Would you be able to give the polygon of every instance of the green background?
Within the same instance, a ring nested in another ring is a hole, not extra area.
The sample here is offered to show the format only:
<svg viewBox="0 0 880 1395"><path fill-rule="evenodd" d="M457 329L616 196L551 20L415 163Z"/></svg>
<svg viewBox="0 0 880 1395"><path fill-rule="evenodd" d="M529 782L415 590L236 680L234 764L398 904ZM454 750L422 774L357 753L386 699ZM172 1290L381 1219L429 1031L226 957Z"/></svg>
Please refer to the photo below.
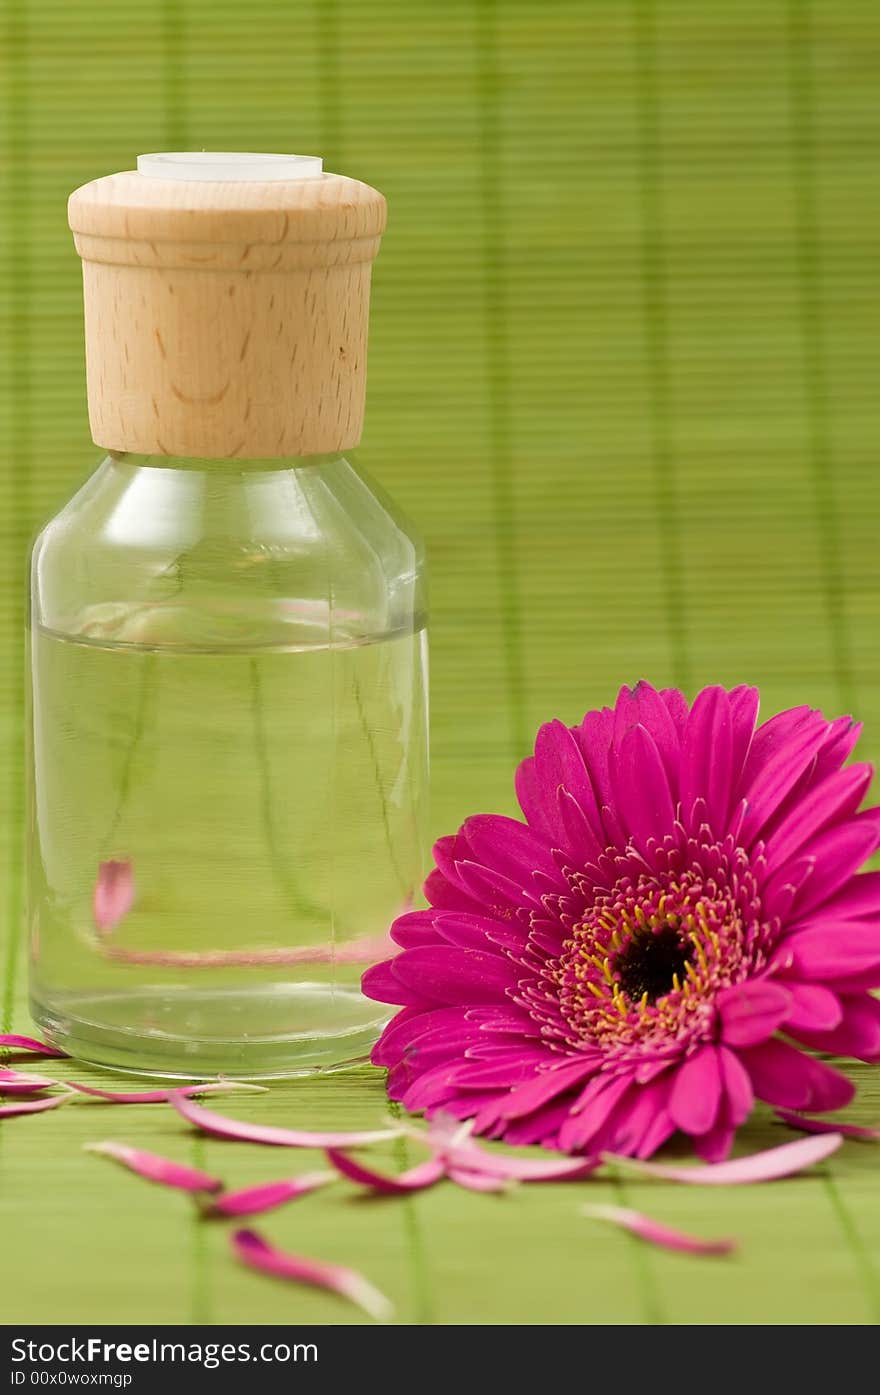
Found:
<svg viewBox="0 0 880 1395"><path fill-rule="evenodd" d="M878 667L877 258L880 14L872 0L289 0L4 0L2 190L2 395L0 401L1 1026L27 1029L21 922L22 577L28 540L92 467L84 398L79 267L65 222L65 198L76 184L131 165L138 151L207 147L315 152L387 193L391 218L374 282L368 427L359 457L418 521L432 557L433 826L439 834L478 809L512 810L512 771L541 719L576 719L626 681L760 683L766 712L802 701L864 717L866 754L880 754ZM401 1322L868 1322L880 1318L880 1225L876 1150L851 1143L824 1170L788 1183L722 1192L638 1184L532 1187L499 1201L443 1187L409 1202L356 1200L346 1184L267 1217L261 1228L282 1245L360 1266L396 1300ZM240 1183L313 1166L313 1158L195 1140L163 1106L112 1111L85 1104L1 1126L0 1236L4 1257L3 1321L350 1321L343 1304L243 1272L227 1255L223 1226L196 1224L187 1205L79 1151L81 1143L108 1136L198 1161ZM382 1080L369 1070L229 1101L230 1113L310 1126L374 1123L383 1113ZM726 1262L663 1255L575 1215L577 1202L618 1195L670 1222L742 1238L742 1254ZM863 1066L856 1119L880 1115L877 1070ZM786 1137L760 1115L743 1134L744 1149Z"/></svg>

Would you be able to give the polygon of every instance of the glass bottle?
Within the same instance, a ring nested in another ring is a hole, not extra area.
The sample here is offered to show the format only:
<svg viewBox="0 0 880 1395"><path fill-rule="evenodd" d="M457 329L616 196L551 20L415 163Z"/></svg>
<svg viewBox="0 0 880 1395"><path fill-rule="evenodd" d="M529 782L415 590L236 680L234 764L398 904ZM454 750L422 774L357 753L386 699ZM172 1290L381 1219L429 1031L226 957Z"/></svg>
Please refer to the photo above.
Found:
<svg viewBox="0 0 880 1395"><path fill-rule="evenodd" d="M388 927L416 893L422 876L427 782L425 601L422 550L392 505L345 456L361 433L370 266L384 226L384 201L373 189L292 157L199 156L140 157L139 170L96 181L73 194L69 216L84 267L89 404L93 438L110 454L35 543L32 568L29 885L32 1014L51 1042L83 1060L132 1071L183 1077L288 1075L364 1058L388 1013L358 991L363 968L390 953Z"/></svg>

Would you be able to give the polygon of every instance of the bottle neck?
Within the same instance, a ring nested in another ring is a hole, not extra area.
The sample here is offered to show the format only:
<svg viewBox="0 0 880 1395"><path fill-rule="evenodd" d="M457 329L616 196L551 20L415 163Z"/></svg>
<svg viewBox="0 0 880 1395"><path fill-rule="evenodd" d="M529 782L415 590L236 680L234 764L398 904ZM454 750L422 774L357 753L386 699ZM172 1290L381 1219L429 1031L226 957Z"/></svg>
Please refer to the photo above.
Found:
<svg viewBox="0 0 880 1395"><path fill-rule="evenodd" d="M239 476L257 473L269 474L294 470L321 469L344 461L348 458L337 452L277 458L256 458L227 457L207 458L160 455L143 455L110 450L107 457L119 466L134 469L143 468L234 476Z"/></svg>

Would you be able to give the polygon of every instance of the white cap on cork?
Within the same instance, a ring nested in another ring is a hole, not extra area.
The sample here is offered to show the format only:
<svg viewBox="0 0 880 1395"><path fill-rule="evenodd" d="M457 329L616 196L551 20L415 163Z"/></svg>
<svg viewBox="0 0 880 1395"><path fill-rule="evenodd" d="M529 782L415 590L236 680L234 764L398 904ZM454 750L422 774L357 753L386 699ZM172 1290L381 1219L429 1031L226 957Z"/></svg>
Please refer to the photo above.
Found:
<svg viewBox="0 0 880 1395"><path fill-rule="evenodd" d="M145 154L137 156L137 171L142 175L153 178L186 180L267 182L312 179L322 177L323 161L321 157L298 155L243 152L200 152L170 152Z"/></svg>

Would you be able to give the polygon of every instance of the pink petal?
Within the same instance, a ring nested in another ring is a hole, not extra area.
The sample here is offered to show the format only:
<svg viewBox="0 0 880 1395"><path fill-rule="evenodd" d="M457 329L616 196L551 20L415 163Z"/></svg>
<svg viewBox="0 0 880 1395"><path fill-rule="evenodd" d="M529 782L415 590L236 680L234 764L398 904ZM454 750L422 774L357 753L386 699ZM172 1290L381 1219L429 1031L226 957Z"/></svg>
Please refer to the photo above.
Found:
<svg viewBox="0 0 880 1395"><path fill-rule="evenodd" d="M687 1059L676 1071L667 1106L669 1114L678 1128L687 1133L697 1135L705 1134L711 1129L716 1119L722 1095L722 1087L719 1058L714 1047L706 1046Z"/></svg>
<svg viewBox="0 0 880 1395"><path fill-rule="evenodd" d="M389 1067L396 1065L403 1055L408 1053L414 1042L436 1027L465 1030L467 1026L465 1007L435 1007L432 1011L425 1012L412 1008L407 1008L398 1013L387 1026L373 1049L371 1059L375 1065Z"/></svg>
<svg viewBox="0 0 880 1395"><path fill-rule="evenodd" d="M560 786L557 792L557 809L562 831L561 838L552 837L552 843L561 842L563 848L583 864L594 861L604 850L604 835L600 838L580 804L564 787Z"/></svg>
<svg viewBox="0 0 880 1395"><path fill-rule="evenodd" d="M446 1158L452 1163L471 1172L478 1172L508 1181L529 1182L546 1182L579 1180L590 1175L599 1164L595 1159L561 1157L552 1159L526 1158L490 1152L469 1141L449 1147L445 1152Z"/></svg>
<svg viewBox="0 0 880 1395"><path fill-rule="evenodd" d="M728 698L732 722L732 789L734 793L738 791L754 735L760 700L759 689L745 685L741 685L730 690Z"/></svg>
<svg viewBox="0 0 880 1395"><path fill-rule="evenodd" d="M438 1005L432 1000L406 987L396 975L395 968L400 956L370 966L363 974L361 980L361 989L365 996L380 1002L393 1004L422 1011L430 1010Z"/></svg>
<svg viewBox="0 0 880 1395"><path fill-rule="evenodd" d="M742 846L749 847L800 777L826 738L829 726L820 715L816 714L778 747L756 774L750 785L743 792L749 804L741 831ZM759 732L752 744L752 762L758 743Z"/></svg>
<svg viewBox="0 0 880 1395"><path fill-rule="evenodd" d="M358 1272L338 1265L309 1259L273 1247L258 1234L248 1230L240 1230L231 1237L232 1248L239 1260L249 1267L272 1276L325 1289L351 1301L378 1321L388 1321L393 1313L390 1301Z"/></svg>
<svg viewBox="0 0 880 1395"><path fill-rule="evenodd" d="M135 894L132 861L111 859L100 863L94 891L93 910L96 928L103 933L111 932L130 911L134 903Z"/></svg>
<svg viewBox="0 0 880 1395"><path fill-rule="evenodd" d="M705 800L709 825L719 837L726 832L731 799L733 748L731 709L727 692L719 687L707 687L698 693L691 708L682 743L680 799L683 820L689 820L695 801L701 797Z"/></svg>
<svg viewBox="0 0 880 1395"><path fill-rule="evenodd" d="M605 1155L604 1160L648 1176L667 1181L705 1185L733 1185L774 1180L792 1175L828 1157L842 1145L843 1137L837 1132L826 1136L799 1140L730 1161L706 1166L679 1167L673 1164L659 1164L613 1155Z"/></svg>
<svg viewBox="0 0 880 1395"><path fill-rule="evenodd" d="M340 1174L353 1181L386 1195L405 1195L432 1186L444 1176L445 1169L442 1161L433 1158L394 1177L367 1167L338 1148L327 1148L327 1157Z"/></svg>
<svg viewBox="0 0 880 1395"><path fill-rule="evenodd" d="M522 1118L569 1090L574 1088L596 1070L600 1056L592 1057L586 1057L540 1072L530 1082L513 1090L501 1109L501 1116L508 1119Z"/></svg>
<svg viewBox="0 0 880 1395"><path fill-rule="evenodd" d="M527 1183L573 1181L585 1178L593 1173L599 1165L596 1159L573 1159L568 1157L547 1161L529 1158L506 1157L485 1153L479 1162L479 1169L485 1174L506 1180ZM453 1155L457 1160L464 1160L464 1151L455 1149ZM472 1171L476 1168L474 1162L468 1155L466 1162L468 1170Z"/></svg>
<svg viewBox="0 0 880 1395"><path fill-rule="evenodd" d="M843 1016L843 1010L839 998L828 989L820 985L787 983L786 986L791 996L792 1004L785 1020L786 1031L828 1031L839 1025Z"/></svg>
<svg viewBox="0 0 880 1395"><path fill-rule="evenodd" d="M666 707L675 728L680 737L684 730L689 710L689 706L683 693L679 689L670 688L660 690L659 696Z"/></svg>
<svg viewBox="0 0 880 1395"><path fill-rule="evenodd" d="M754 1103L754 1093L749 1075L736 1053L722 1045L719 1049L719 1059L723 1086L725 1094L726 1113L734 1127L743 1123L750 1113Z"/></svg>
<svg viewBox="0 0 880 1395"><path fill-rule="evenodd" d="M614 778L617 796L617 808L632 839L643 850L650 838L662 839L665 834L671 832L675 821L675 812L667 774L657 747L649 733L640 725L627 730L621 741L614 766Z"/></svg>
<svg viewBox="0 0 880 1395"><path fill-rule="evenodd" d="M617 1127L614 1139L608 1146L613 1151L635 1156L649 1156L674 1130L674 1126L666 1111L671 1082L669 1073L642 1084L626 1114ZM649 1146L653 1141L661 1118L669 1121L669 1126L663 1137L650 1148L645 1147L646 1139Z"/></svg>
<svg viewBox="0 0 880 1395"><path fill-rule="evenodd" d="M835 895L824 903L822 909L822 918L835 921L869 921L880 918L880 872L865 872L852 877ZM807 928L810 922L808 917L806 922L794 924L790 927L792 932Z"/></svg>
<svg viewBox="0 0 880 1395"><path fill-rule="evenodd" d="M561 1149L566 1152L583 1152L605 1124L622 1098L632 1090L638 1095L638 1088L633 1085L632 1077L625 1075L615 1077L595 1076L586 1086L572 1107L568 1118L560 1129L559 1140Z"/></svg>
<svg viewBox="0 0 880 1395"><path fill-rule="evenodd" d="M609 709L587 712L580 725L571 731L585 764L595 796L597 806L601 811L613 801L613 795L609 765L609 757L612 745L615 725L614 715ZM600 812L600 827L604 821L604 814Z"/></svg>
<svg viewBox="0 0 880 1395"><path fill-rule="evenodd" d="M535 871L541 870L556 879L557 869L546 840L538 836L526 825L502 815L477 815L467 819L461 829L476 861L503 874L516 882L527 885Z"/></svg>
<svg viewBox="0 0 880 1395"><path fill-rule="evenodd" d="M635 1210L609 1205L588 1205L580 1208L581 1214L617 1225L643 1240L667 1249L697 1255L723 1255L731 1252L737 1248L737 1242L731 1239L705 1240L667 1226Z"/></svg>
<svg viewBox="0 0 880 1395"><path fill-rule="evenodd" d="M694 1139L694 1149L698 1156L706 1163L716 1165L724 1161L729 1155L735 1136L735 1128L725 1117L721 1117L708 1132Z"/></svg>
<svg viewBox="0 0 880 1395"><path fill-rule="evenodd" d="M535 767L535 758L531 756L523 760L517 768L514 780L516 796L521 809L530 827L552 842L557 838L558 830L552 811L545 809Z"/></svg>
<svg viewBox="0 0 880 1395"><path fill-rule="evenodd" d="M794 977L832 983L880 970L880 925L868 925L854 922L841 927L839 932L825 926L804 930L794 934L782 944L777 956L780 969Z"/></svg>
<svg viewBox="0 0 880 1395"><path fill-rule="evenodd" d="M438 913L432 909L404 913L393 922L389 934L394 943L403 948L410 948L425 944L435 944L439 942L440 936L435 924Z"/></svg>
<svg viewBox="0 0 880 1395"><path fill-rule="evenodd" d="M334 1147L358 1147L400 1136L401 1128L357 1132L312 1132L248 1123L231 1119L196 1104L180 1091L173 1091L168 1101L183 1118L202 1131L218 1138L276 1146L325 1148Z"/></svg>
<svg viewBox="0 0 880 1395"><path fill-rule="evenodd" d="M562 833L558 817L554 819L551 810L557 810L556 795L560 789L566 790L582 810L590 827L595 831L601 830L601 820L596 793L580 746L573 731L556 719L542 726L537 734L535 746L535 765L536 787L547 811L546 817L553 820L553 829Z"/></svg>
<svg viewBox="0 0 880 1395"><path fill-rule="evenodd" d="M7 1095L25 1095L52 1088L61 1083L49 1078L25 1073L10 1069L0 1069L0 1094Z"/></svg>
<svg viewBox="0 0 880 1395"><path fill-rule="evenodd" d="M478 1173L509 1181L535 1182L577 1180L590 1175L599 1164L593 1159L563 1157L551 1158L525 1158L504 1153L491 1152L480 1146L470 1134L470 1125L464 1125L448 1114L438 1113L431 1122L427 1134L414 1130L407 1131L414 1137L427 1143L437 1157L452 1166L474 1173Z"/></svg>
<svg viewBox="0 0 880 1395"><path fill-rule="evenodd" d="M756 1096L774 1106L797 1110L810 1109L821 1111L842 1107L851 1101L854 1089L849 1079L783 1040L771 1039L758 1046L740 1050L740 1058L749 1073Z"/></svg>
<svg viewBox="0 0 880 1395"><path fill-rule="evenodd" d="M328 1172L305 1173L298 1177L263 1183L231 1192L224 1192L210 1199L204 1207L206 1214L230 1217L259 1214L306 1195L335 1180L335 1174Z"/></svg>
<svg viewBox="0 0 880 1395"><path fill-rule="evenodd" d="M861 1126L836 1120L831 1120L808 1117L792 1111L780 1109L776 1111L777 1116L791 1127L812 1134L821 1134L838 1133L847 1138L869 1141L880 1141L880 1127Z"/></svg>
<svg viewBox="0 0 880 1395"><path fill-rule="evenodd" d="M471 1171L461 1168L451 1167L448 1174L450 1181L466 1189L484 1193L495 1193L507 1191L510 1185L508 1181L495 1175Z"/></svg>
<svg viewBox="0 0 880 1395"><path fill-rule="evenodd" d="M235 1091L265 1092L265 1087L244 1082L230 1081L219 1081L188 1086L147 1091L121 1092L110 1091L77 1083L67 1082L70 1088L79 1093L118 1104L144 1104L169 1102L174 1094L187 1097Z"/></svg>
<svg viewBox="0 0 880 1395"><path fill-rule="evenodd" d="M632 690L624 688L619 694L615 707L614 740L619 744L628 728L640 725L648 732L659 752L670 783L670 789L674 799L678 799L678 781L681 743L678 727L663 696L645 681L640 680ZM685 703L684 720L687 715L687 708Z"/></svg>
<svg viewBox="0 0 880 1395"><path fill-rule="evenodd" d="M838 891L859 869L865 861L877 848L879 839L876 825L863 815L848 823L827 830L804 847L803 854L815 859L814 871L798 895L796 915L804 917Z"/></svg>
<svg viewBox="0 0 880 1395"><path fill-rule="evenodd" d="M507 989L516 987L519 975L511 961L499 954L475 950L461 950L444 945L403 951L393 962L395 976L406 987L439 1004L457 1005L463 1003L496 1002L499 998L503 999Z"/></svg>
<svg viewBox="0 0 880 1395"><path fill-rule="evenodd" d="M0 1106L0 1119L41 1112L58 1107L69 1100L71 1096L70 1091L52 1097L36 1100L24 1100Z"/></svg>
<svg viewBox="0 0 880 1395"><path fill-rule="evenodd" d="M26 1052L54 1058L67 1058L67 1053L31 1037L12 1034L0 1034L0 1050L5 1049L12 1052Z"/></svg>
<svg viewBox="0 0 880 1395"><path fill-rule="evenodd" d="M487 917L457 913L444 912L435 914L437 937L433 944L444 943L460 948L487 950L491 952L501 949L516 955L521 955L528 945L528 927L517 923L504 922Z"/></svg>
<svg viewBox="0 0 880 1395"><path fill-rule="evenodd" d="M722 991L716 998L722 1025L722 1039L727 1045L739 1047L751 1045L771 1037L784 1020L790 1006L790 998L786 989L767 979L754 979Z"/></svg>
<svg viewBox="0 0 880 1395"><path fill-rule="evenodd" d="M827 739L817 755L816 768L816 779L821 781L831 772L840 768L856 746L863 730L863 724L846 715L831 722Z"/></svg>
<svg viewBox="0 0 880 1395"><path fill-rule="evenodd" d="M85 1145L85 1150L108 1157L147 1180L162 1185L194 1193L222 1191L222 1181L206 1173L162 1156L124 1145L106 1142Z"/></svg>
<svg viewBox="0 0 880 1395"><path fill-rule="evenodd" d="M833 774L815 786L804 796L767 841L765 852L769 874L802 850L805 843L834 821L854 815L870 782L873 773L871 765L862 764L853 766Z"/></svg>
<svg viewBox="0 0 880 1395"><path fill-rule="evenodd" d="M754 732L743 768L742 787L747 788L755 779L760 771L799 731L803 731L808 724L813 725L817 718L821 720L821 714L805 705L781 712L766 721Z"/></svg>
<svg viewBox="0 0 880 1395"><path fill-rule="evenodd" d="M806 1030L787 1024L785 1029L798 1040L815 1049L838 1055L852 1056L870 1062L880 1060L880 999L868 994L850 996L845 994L841 1000L841 1020L835 1027L821 1031ZM813 1100L808 1106L815 1109L827 1107Z"/></svg>

